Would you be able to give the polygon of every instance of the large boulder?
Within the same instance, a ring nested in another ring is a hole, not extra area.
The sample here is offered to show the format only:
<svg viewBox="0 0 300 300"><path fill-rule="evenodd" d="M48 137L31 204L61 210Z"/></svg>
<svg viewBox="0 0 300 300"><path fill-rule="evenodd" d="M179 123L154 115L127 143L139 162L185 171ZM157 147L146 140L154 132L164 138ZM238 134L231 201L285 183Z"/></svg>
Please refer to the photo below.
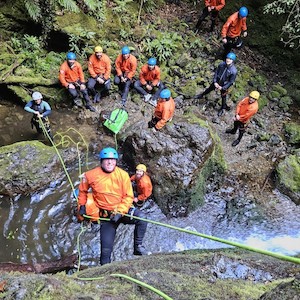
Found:
<svg viewBox="0 0 300 300"><path fill-rule="evenodd" d="M13 196L17 194L26 194L44 188L51 182L56 180L62 176L63 169L58 157L54 148L46 145L38 141L27 141L25 142L20 142L0 148L0 195L6 195ZM63 154L65 162L70 162L76 158L76 153L71 150L66 150Z"/></svg>
<svg viewBox="0 0 300 300"><path fill-rule="evenodd" d="M300 150L295 155L291 155L287 156L284 160L279 163L276 169L278 176L277 185L280 190L285 194L287 194L298 206L300 203Z"/></svg>
<svg viewBox="0 0 300 300"><path fill-rule="evenodd" d="M188 113L167 124L161 131L154 132L148 128L144 121L138 121L128 128L124 133L123 158L128 165L134 170L134 166L139 163L145 163L148 167L149 172L154 186L153 194L159 206L165 214L175 216L185 216L191 211L203 203L206 181L216 171L224 170L225 166L222 149L220 145L218 136L213 131L207 123L198 116Z"/></svg>

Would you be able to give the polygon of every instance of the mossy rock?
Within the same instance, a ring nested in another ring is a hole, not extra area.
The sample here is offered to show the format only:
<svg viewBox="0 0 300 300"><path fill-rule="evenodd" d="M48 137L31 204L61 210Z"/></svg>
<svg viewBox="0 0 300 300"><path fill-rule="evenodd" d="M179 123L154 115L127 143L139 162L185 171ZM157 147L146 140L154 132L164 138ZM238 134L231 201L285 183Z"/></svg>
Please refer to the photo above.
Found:
<svg viewBox="0 0 300 300"><path fill-rule="evenodd" d="M181 90L185 98L193 98L195 96L197 88L197 82L194 80L188 80L181 88Z"/></svg>
<svg viewBox="0 0 300 300"><path fill-rule="evenodd" d="M267 105L269 101L267 97L263 95L261 95L258 101L259 106L259 110L260 110L264 107L267 106Z"/></svg>
<svg viewBox="0 0 300 300"><path fill-rule="evenodd" d="M282 192L286 194L298 205L300 205L300 155L288 155L283 161L279 163L276 169L278 176L277 186Z"/></svg>
<svg viewBox="0 0 300 300"><path fill-rule="evenodd" d="M20 86L10 85L8 85L8 89L10 90L25 103L26 103L31 100L31 96L29 95L27 90L26 90Z"/></svg>
<svg viewBox="0 0 300 300"><path fill-rule="evenodd" d="M278 101L280 98L280 93L276 91L272 90L274 91L272 91L268 94L268 98L273 101Z"/></svg>
<svg viewBox="0 0 300 300"><path fill-rule="evenodd" d="M287 94L287 90L280 85L278 84L273 86L273 91L275 91L279 93L280 97L286 96Z"/></svg>
<svg viewBox="0 0 300 300"><path fill-rule="evenodd" d="M283 109L284 112L287 112L289 110L290 106L293 102L291 98L292 97L286 96L285 96L281 98L280 99L278 103L279 108Z"/></svg>
<svg viewBox="0 0 300 300"><path fill-rule="evenodd" d="M289 123L287 123L284 125L284 129L286 133L288 138L288 142L291 144L297 145L295 144L300 144L300 125L296 123L292 122Z"/></svg>

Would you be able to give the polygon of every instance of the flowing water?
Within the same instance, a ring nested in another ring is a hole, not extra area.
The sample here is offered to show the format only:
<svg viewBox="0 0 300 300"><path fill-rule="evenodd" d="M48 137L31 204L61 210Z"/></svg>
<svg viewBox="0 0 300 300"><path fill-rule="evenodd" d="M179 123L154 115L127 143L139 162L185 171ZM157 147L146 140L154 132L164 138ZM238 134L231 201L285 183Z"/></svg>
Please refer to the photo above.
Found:
<svg viewBox="0 0 300 300"><path fill-rule="evenodd" d="M65 177L52 183L42 191L26 196L18 196L12 199L1 195L0 202L0 226L1 230L0 241L0 262L8 261L26 263L55 260L73 253L79 253L83 264L94 265L99 264L100 246L99 224L94 224L88 230L79 224L73 214L73 210L76 206L76 202L72 195L72 190ZM222 198L215 192L211 192L206 195L204 205L184 218L169 219L164 216L154 201L150 200L144 209L147 218L209 235L243 243L255 247L285 254L294 255L300 253L300 233L299 229L300 209L286 197L274 190L276 201L272 218L262 214L251 200L243 199L243 206L241 200L231 198L233 187L222 191ZM144 242L145 247L153 253L180 251L190 249L207 249L229 247L224 244L155 225L149 223ZM29 123L30 115L26 115L21 107L15 107L13 116L0 127L2 145L33 138ZM133 226L126 225L120 225L114 247L113 260L133 259ZM3 120L8 117L12 109L2 105L0 109L0 115ZM75 167L69 171L74 184L78 185L78 171ZM89 168L95 167L98 163L96 158L92 158ZM73 117L65 113L63 119L65 123L66 119ZM17 132L15 124L22 124ZM60 125L59 120L61 116L57 116L56 124Z"/></svg>

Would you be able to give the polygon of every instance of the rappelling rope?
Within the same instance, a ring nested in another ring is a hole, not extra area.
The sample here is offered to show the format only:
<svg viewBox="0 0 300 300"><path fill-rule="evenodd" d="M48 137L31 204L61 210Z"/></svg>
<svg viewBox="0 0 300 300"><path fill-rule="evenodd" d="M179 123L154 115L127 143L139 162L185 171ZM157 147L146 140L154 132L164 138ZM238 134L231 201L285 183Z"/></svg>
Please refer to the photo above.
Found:
<svg viewBox="0 0 300 300"><path fill-rule="evenodd" d="M143 221L154 224L160 226L166 227L172 229L204 238L212 240L233 246L244 249L250 251L266 255L279 259L295 263L300 264L300 258L298 258L281 254L275 253L270 251L252 247L236 242L231 241L213 236L205 234L190 230L185 229L164 223L156 221L127 214L124 214L124 216L134 219ZM108 221L111 219L103 218L99 218L100 221ZM83 216L86 218L92 218L92 217L85 215Z"/></svg>

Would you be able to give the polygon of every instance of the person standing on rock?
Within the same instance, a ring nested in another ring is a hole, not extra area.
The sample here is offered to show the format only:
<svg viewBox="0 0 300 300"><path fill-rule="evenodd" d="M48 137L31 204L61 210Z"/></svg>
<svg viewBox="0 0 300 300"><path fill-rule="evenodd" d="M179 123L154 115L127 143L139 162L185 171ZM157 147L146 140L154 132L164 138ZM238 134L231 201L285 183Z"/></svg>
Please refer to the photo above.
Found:
<svg viewBox="0 0 300 300"><path fill-rule="evenodd" d="M151 180L149 176L146 172L147 171L147 167L143 164L138 164L136 167L136 173L130 177L133 184L134 196L134 205L140 207L144 206L143 205L151 195L152 193L152 184Z"/></svg>
<svg viewBox="0 0 300 300"><path fill-rule="evenodd" d="M137 67L137 61L136 57L131 54L130 55L130 50L128 46L124 46L121 51L121 53L117 58L115 62L116 74L115 78L114 79L114 83L119 86L119 89L121 92L122 105L125 106L127 99L130 87L132 83L134 75L135 75Z"/></svg>
<svg viewBox="0 0 300 300"><path fill-rule="evenodd" d="M258 100L261 94L257 91L251 91L248 97L246 97L237 104L236 111L234 119L234 127L231 129L227 129L225 133L234 134L239 130L239 134L237 139L233 141L232 145L233 147L237 146L240 142L250 122L251 117L255 115L257 113L258 109Z"/></svg>
<svg viewBox="0 0 300 300"><path fill-rule="evenodd" d="M101 46L96 46L94 50L94 54L90 56L88 64L88 70L91 77L89 78L87 86L90 93L93 97L93 102L96 103L100 102L101 96L102 91L107 93L111 87L110 74L111 76L111 63L110 59L107 55L103 53L103 50ZM99 86L101 90L98 92L96 91L95 86Z"/></svg>
<svg viewBox="0 0 300 300"><path fill-rule="evenodd" d="M224 57L230 52L232 48L240 49L242 47L243 43L243 42L240 36L246 37L247 35L247 31L246 18L248 15L248 9L245 7L241 7L240 9L229 17L223 26L221 31L221 35L224 48L225 52Z"/></svg>
<svg viewBox="0 0 300 300"><path fill-rule="evenodd" d="M148 128L152 128L154 132L163 128L166 124L168 122L172 120L175 110L175 104L174 100L171 96L171 93L169 89L165 89L161 91L159 100L156 107L154 111L154 114L151 121L148 122Z"/></svg>
<svg viewBox="0 0 300 300"><path fill-rule="evenodd" d="M53 139L53 137L51 133L50 123L48 117L51 113L51 108L49 104L45 101L41 99L43 99L43 97L41 93L36 91L37 92L33 92L32 96L32 100L27 103L24 108L24 110L28 112L33 114L33 116L31 120L31 124L32 128L35 127L38 133L43 133L43 129L41 123L40 124L41 121L50 138Z"/></svg>
<svg viewBox="0 0 300 300"><path fill-rule="evenodd" d="M135 224L134 235L134 255L145 255L149 254L142 244L143 239L146 232L147 224L145 221L134 219L123 214L144 218L143 214L138 208L132 207L134 196L130 178L127 172L116 166L119 157L117 151L113 148L108 147L101 150L99 154L100 162L100 166L86 172L81 176L82 180L79 186L78 204L80 205L79 214L82 216L86 215L86 206L89 188L91 189L96 206L99 208L99 216L105 218L109 218L109 221L101 221L100 225L101 243L101 249L100 264L103 265L111 262L111 254L113 250L113 246L117 228L121 223L126 224Z"/></svg>
<svg viewBox="0 0 300 300"><path fill-rule="evenodd" d="M201 99L212 91L215 90L220 91L222 101L221 108L218 113L218 116L222 116L224 114L224 110L230 110L230 108L227 104L227 99L228 89L232 86L235 81L237 74L237 70L233 62L236 60L236 55L232 52L227 54L225 62L221 62L218 66L215 72L212 84L202 93L194 97L197 99Z"/></svg>
<svg viewBox="0 0 300 300"><path fill-rule="evenodd" d="M66 60L60 67L59 79L63 87L67 88L69 92L73 99L73 105L78 107L82 107L82 102L80 98L80 94L81 92L85 101L85 107L94 113L97 110L91 105L91 101L88 94L88 91L85 84L84 75L81 64L76 61L76 55L72 52L68 52L66 56Z"/></svg>
<svg viewBox="0 0 300 300"><path fill-rule="evenodd" d="M214 28L217 24L218 22L218 18L220 10L225 6L225 0L205 0L204 3L205 3L205 7L202 12L202 13L199 17L198 21L195 28L195 33L198 33L201 27L202 22L203 22L208 15L211 15L211 21L210 32L213 32Z"/></svg>
<svg viewBox="0 0 300 300"><path fill-rule="evenodd" d="M157 60L154 58L150 58L147 64L143 65L140 71L139 78L134 84L134 88L141 94L144 96L144 100L145 102L149 102L151 105L156 106L160 93L164 88L163 84L160 80L160 76L161 74L160 69L157 65Z"/></svg>

